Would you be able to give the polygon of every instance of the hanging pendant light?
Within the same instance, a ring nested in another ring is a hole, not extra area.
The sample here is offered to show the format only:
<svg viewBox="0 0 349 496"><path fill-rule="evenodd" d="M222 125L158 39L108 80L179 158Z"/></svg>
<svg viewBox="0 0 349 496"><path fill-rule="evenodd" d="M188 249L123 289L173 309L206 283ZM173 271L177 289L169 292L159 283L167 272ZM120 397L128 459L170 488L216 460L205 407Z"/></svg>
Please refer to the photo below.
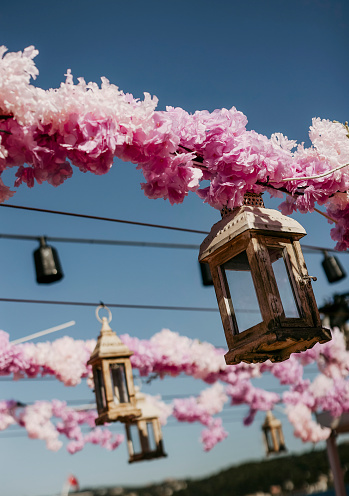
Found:
<svg viewBox="0 0 349 496"><path fill-rule="evenodd" d="M48 284L53 282L58 281L64 277L64 276L56 249L46 244L46 237L40 237L40 247L33 252L35 266L36 272L36 279L39 284Z"/></svg>
<svg viewBox="0 0 349 496"><path fill-rule="evenodd" d="M323 343L332 339L329 330L322 328L320 317L311 285L311 280L316 278L308 275L305 262L299 241L306 233L303 227L294 219L284 216L278 211L265 208L261 196L252 193L244 195L244 203L241 207L222 213L223 219L213 226L210 233L201 245L199 259L200 263L208 263L211 271L229 352L225 356L226 364L233 365L241 362L254 363L269 360L276 362L288 359L291 353L300 352L312 347L317 342Z"/></svg>
<svg viewBox="0 0 349 496"><path fill-rule="evenodd" d="M346 273L342 266L337 257L333 256L329 256L327 251L323 251L325 259L322 261L322 265L329 283L333 283L341 280L346 277Z"/></svg>
<svg viewBox="0 0 349 496"><path fill-rule="evenodd" d="M136 403L131 362L129 357L133 354L129 349L112 330L109 325L112 317L109 309L103 305L99 305L96 310L96 318L103 324L97 342L96 346L88 362L92 367L98 415L95 421L96 425L100 425L106 422L118 421L127 422L141 415L141 410L137 407ZM103 308L109 312L109 320L106 316L100 319L98 311Z"/></svg>
<svg viewBox="0 0 349 496"><path fill-rule="evenodd" d="M333 297L333 301L322 306L319 310L324 316L323 325L327 324L326 325L331 328L336 327L343 331L344 329L344 325L349 321L349 316L348 293L343 294L335 294Z"/></svg>
<svg viewBox="0 0 349 496"><path fill-rule="evenodd" d="M209 265L205 263L199 263L201 272L202 282L203 286L213 286L213 281Z"/></svg>

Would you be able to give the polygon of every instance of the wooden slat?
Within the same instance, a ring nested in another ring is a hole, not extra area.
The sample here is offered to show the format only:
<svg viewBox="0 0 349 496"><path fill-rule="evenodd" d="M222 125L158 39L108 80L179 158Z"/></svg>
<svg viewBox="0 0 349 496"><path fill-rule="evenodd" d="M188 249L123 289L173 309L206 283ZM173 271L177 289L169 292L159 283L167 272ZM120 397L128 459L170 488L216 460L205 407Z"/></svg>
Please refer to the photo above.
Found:
<svg viewBox="0 0 349 496"><path fill-rule="evenodd" d="M267 326L279 325L281 316L283 311L279 294L271 264L268 252L263 240L263 236L256 236L251 238L251 241L247 250L249 261L250 259L251 270L263 319Z"/></svg>
<svg viewBox="0 0 349 496"><path fill-rule="evenodd" d="M321 326L321 321L319 313L314 294L312 289L311 280L305 280L305 282L303 278L302 292L307 300L312 317L314 326ZM308 272L299 241L294 241L293 245L296 256L299 262L301 274L304 277L308 276Z"/></svg>

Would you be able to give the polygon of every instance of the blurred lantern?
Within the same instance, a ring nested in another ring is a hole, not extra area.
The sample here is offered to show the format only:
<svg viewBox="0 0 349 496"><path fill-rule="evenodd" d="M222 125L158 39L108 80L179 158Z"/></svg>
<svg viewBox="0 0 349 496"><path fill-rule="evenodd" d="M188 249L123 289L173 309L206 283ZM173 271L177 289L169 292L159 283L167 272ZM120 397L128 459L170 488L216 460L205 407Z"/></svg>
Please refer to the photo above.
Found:
<svg viewBox="0 0 349 496"><path fill-rule="evenodd" d="M102 323L101 331L95 348L88 362L92 366L98 416L95 422L97 426L106 422L118 421L125 422L141 415L141 411L136 405L135 394L130 356L133 354L129 349L110 328L109 323L111 320L111 313L108 308L101 305L96 310L97 319ZM109 319L105 318L99 319L99 309L106 308L109 314Z"/></svg>
<svg viewBox="0 0 349 496"><path fill-rule="evenodd" d="M336 282L346 277L346 273L343 268L337 257L328 255L327 251L324 251L324 260L322 261L322 265L329 283Z"/></svg>
<svg viewBox="0 0 349 496"><path fill-rule="evenodd" d="M136 394L137 407L141 408L141 416L125 424L129 455L129 463L140 461L153 459L167 456L168 455L164 452L161 427L159 418L160 412L156 406L143 394L137 391Z"/></svg>
<svg viewBox="0 0 349 496"><path fill-rule="evenodd" d="M202 280L202 284L205 286L213 286L213 282L211 273L209 265L204 263L199 263L200 267L201 274Z"/></svg>
<svg viewBox="0 0 349 496"><path fill-rule="evenodd" d="M325 327L331 327L329 328L337 327L343 332L345 331L346 325L349 319L349 309L348 292L343 294L334 294L332 301L327 303L319 308L319 312L324 315L322 323Z"/></svg>
<svg viewBox="0 0 349 496"><path fill-rule="evenodd" d="M54 282L59 280L63 278L63 273L59 259L56 249L46 244L46 240L45 237L40 237L40 247L33 252L35 266L36 272L36 279L39 284L46 284Z"/></svg>
<svg viewBox="0 0 349 496"><path fill-rule="evenodd" d="M308 275L299 241L306 233L303 227L296 221L283 215L277 211L265 208L261 196L246 193L243 206L223 213L223 219L212 227L210 234L203 242L200 248L199 261L208 263L210 267L229 351L225 356L226 364L263 362L269 359L274 362L286 360L292 352L299 352L311 347L317 342L325 342L331 339L330 330L322 328L319 314L311 286L311 279L317 279Z"/></svg>
<svg viewBox="0 0 349 496"><path fill-rule="evenodd" d="M284 440L281 421L275 418L271 411L268 411L264 422L262 426L262 431L263 431L266 450L266 454L268 455L272 453L278 453L287 451Z"/></svg>

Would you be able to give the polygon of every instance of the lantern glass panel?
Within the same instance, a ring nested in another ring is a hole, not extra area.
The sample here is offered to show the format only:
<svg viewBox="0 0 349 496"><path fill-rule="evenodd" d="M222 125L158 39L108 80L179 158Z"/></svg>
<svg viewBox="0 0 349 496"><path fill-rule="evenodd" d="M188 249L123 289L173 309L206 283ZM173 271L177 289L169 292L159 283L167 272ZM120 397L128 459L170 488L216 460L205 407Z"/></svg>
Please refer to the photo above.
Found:
<svg viewBox="0 0 349 496"><path fill-rule="evenodd" d="M114 403L118 404L123 403L129 403L129 397L125 373L125 368L123 364L118 364L112 363L114 364L110 364L110 373L113 390Z"/></svg>
<svg viewBox="0 0 349 496"><path fill-rule="evenodd" d="M282 305L284 310L285 318L300 318L299 310L297 306L291 281L289 275L285 259L287 255L282 248L268 247L268 250L275 278L278 288Z"/></svg>
<svg viewBox="0 0 349 496"><path fill-rule="evenodd" d="M238 328L240 332L250 328L259 323L263 320L261 315L257 297L252 277L251 270L246 251L245 250L221 266L221 270L223 270L225 274L230 294L231 301L234 303L234 310Z"/></svg>
<svg viewBox="0 0 349 496"><path fill-rule="evenodd" d="M102 371L101 368L95 368L93 371L95 388L97 405L98 410L102 410L107 407L106 406L106 400L105 389Z"/></svg>
<svg viewBox="0 0 349 496"><path fill-rule="evenodd" d="M269 452L274 451L274 444L273 437L271 432L272 431L268 429L265 433L267 442L268 450Z"/></svg>
<svg viewBox="0 0 349 496"><path fill-rule="evenodd" d="M280 428L276 429L276 441L278 446L282 445L281 444L281 438L280 429L278 429Z"/></svg>
<svg viewBox="0 0 349 496"><path fill-rule="evenodd" d="M149 421L150 422L146 422L147 427L148 441L148 445L149 451L156 451L157 449L157 447L155 439L153 422Z"/></svg>
<svg viewBox="0 0 349 496"><path fill-rule="evenodd" d="M139 430L137 424L132 424L128 425L129 432L129 436L132 444L134 454L140 454L142 451L142 449L140 441Z"/></svg>

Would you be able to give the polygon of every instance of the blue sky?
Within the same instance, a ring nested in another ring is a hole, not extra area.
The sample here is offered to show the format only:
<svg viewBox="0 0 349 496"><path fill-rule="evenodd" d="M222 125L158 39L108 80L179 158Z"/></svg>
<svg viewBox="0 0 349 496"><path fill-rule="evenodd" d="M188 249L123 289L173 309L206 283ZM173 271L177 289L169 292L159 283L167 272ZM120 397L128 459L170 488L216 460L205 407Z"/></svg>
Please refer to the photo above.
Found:
<svg viewBox="0 0 349 496"><path fill-rule="evenodd" d="M58 87L69 67L74 76L98 83L103 75L123 90L141 98L145 90L159 98L159 109L177 105L188 111L235 107L247 115L249 128L268 136L274 132L282 132L290 138L309 144L308 129L314 116L342 121L348 120L348 2L334 0L258 1L133 1L81 0L53 2L12 0L1 4L0 15L1 42L11 51L23 50L27 45L35 45L40 52L36 60L40 75L35 84L43 88ZM31 253L37 246L37 242L0 240L2 257L0 297L214 307L216 303L213 288L202 288L195 250L164 250L55 243L66 275L61 282L45 287L36 285ZM96 447L89 447L72 457L63 450L57 453L47 452L43 442L20 437L5 438L1 436L0 460L2 493L8 496L41 496L58 493L68 473L73 472L83 486L144 483L170 477L191 477L202 476L243 460L264 458L260 427L264 417L260 414L251 428L243 428L241 422L245 409L241 407L224 412L225 426L231 435L209 454L203 452L198 439L201 427L184 425L164 427L164 436L167 459L127 466L126 445L111 453ZM172 206L164 201L146 199L141 189L142 175L133 165L116 161L108 175L97 177L75 171L73 177L58 189L44 184L30 189L22 186L8 203L206 230L220 218L219 213L191 194L182 205ZM1 233L201 244L203 236L199 235L41 214L1 208ZM118 332L146 338L165 327L184 335L224 346L224 334L218 314L119 309L113 311L112 328ZM88 339L98 336L99 326L92 308L0 303L0 326L14 339L73 319L77 323L66 333L76 338ZM86 387L66 388L53 381L2 382L2 398L29 402L41 399L92 400L92 394ZM333 293L348 291L348 279L333 285L327 283L321 267L322 254L308 254L306 258L310 275L319 276L313 287L319 304ZM305 244L334 247L326 220L315 214L295 215L308 232ZM187 377L154 382L145 390L153 394L195 394L201 386ZM312 448L294 439L283 412L277 412L284 423L286 442L290 450L299 451ZM278 386L266 376L259 384L273 391ZM277 208L278 201L265 199L266 207ZM14 175L12 170L4 175L5 183L11 183ZM347 254L338 256L348 270Z"/></svg>

